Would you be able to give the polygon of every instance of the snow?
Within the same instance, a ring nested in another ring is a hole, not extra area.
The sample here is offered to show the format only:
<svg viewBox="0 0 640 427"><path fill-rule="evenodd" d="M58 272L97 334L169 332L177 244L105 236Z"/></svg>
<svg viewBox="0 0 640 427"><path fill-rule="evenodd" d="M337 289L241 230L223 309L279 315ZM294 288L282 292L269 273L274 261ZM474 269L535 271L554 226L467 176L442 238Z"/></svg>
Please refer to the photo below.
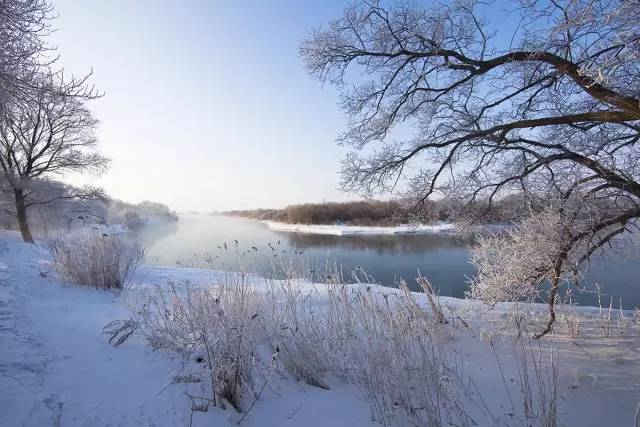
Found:
<svg viewBox="0 0 640 427"><path fill-rule="evenodd" d="M186 395L186 384L170 384L177 371L177 362L164 353L154 352L142 341L134 339L117 348L110 346L101 334L103 326L112 320L129 318L129 314L116 294L60 283L52 272L47 273L49 254L35 246L22 243L15 232L0 232L0 426L106 426L189 426L212 426L236 425L238 414L213 408L206 412L194 412L191 421L191 402ZM358 398L356 391L348 387L337 388L327 391L296 383L285 382L279 390L265 392L262 400L241 424L248 426L292 426L304 424L310 427L324 425L347 426L373 425L369 420L367 404ZM136 279L148 285L159 281L185 279L201 285L212 277L209 272L186 269L142 268Z"/></svg>
<svg viewBox="0 0 640 427"><path fill-rule="evenodd" d="M101 334L103 326L110 321L130 317L120 295L61 283L49 267L50 255L40 247L22 243L15 232L0 232L0 426L105 426L235 425L241 416L232 410L210 408L208 412L192 412L186 384L170 384L178 372L179 362L166 353L153 351L141 340L134 337L120 347L111 347ZM605 339L600 336L597 308L575 308L581 319L581 335L574 339L567 336L560 321L555 335L542 341L556 344L559 373L558 425L571 426L632 425L640 391L640 328L632 313L625 312L631 326L623 335ZM367 404L353 386L333 384L331 390L322 390L279 377L266 391L241 425L250 426L373 426ZM470 328L451 329L466 374L473 378L487 405L508 421L511 410L496 360L496 355L504 363L500 366L509 384L517 377L516 368L508 358L508 347L489 325L503 321L510 304L500 304L486 315L481 304L450 298L440 298L446 312L465 317ZM207 286L221 273L207 270L176 268L142 267L136 273L133 290L175 282L190 286ZM530 305L525 310L544 314L544 305ZM398 290L375 287L375 292L392 293ZM479 426L494 424L480 421Z"/></svg>
<svg viewBox="0 0 640 427"><path fill-rule="evenodd" d="M414 225L402 225L385 227L381 226L360 226L338 225L292 224L268 221L263 222L271 229L277 231L294 232L312 234L336 235L340 236L347 235L385 235L408 234L439 234L444 233L449 234L457 232L454 224L448 223L444 223L433 225L424 225L420 224Z"/></svg>

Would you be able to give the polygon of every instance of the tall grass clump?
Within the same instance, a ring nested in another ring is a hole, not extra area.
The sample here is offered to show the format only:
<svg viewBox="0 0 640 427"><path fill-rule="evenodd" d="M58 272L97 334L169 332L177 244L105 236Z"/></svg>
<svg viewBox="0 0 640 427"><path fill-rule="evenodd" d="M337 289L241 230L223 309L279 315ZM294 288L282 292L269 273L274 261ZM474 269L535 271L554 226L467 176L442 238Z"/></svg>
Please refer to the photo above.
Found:
<svg viewBox="0 0 640 427"><path fill-rule="evenodd" d="M86 230L82 230L70 233L59 234L48 239L46 245L54 255L54 268L62 279L74 283L104 289L122 289L127 286L135 270L144 258L145 252L140 243L121 235L114 235Z"/></svg>
<svg viewBox="0 0 640 427"><path fill-rule="evenodd" d="M154 348L169 350L181 355L185 361L194 360L203 365L205 374L199 379L210 389L209 401L215 406L226 407L228 403L237 410L242 412L242 402L255 395L255 377L261 373L259 346L260 337L259 318L263 312L257 291L247 283L247 276L243 274L229 273L217 283L207 288L182 287L172 284L169 290L158 289L132 296L137 300L129 300L134 308L134 318L139 330Z"/></svg>
<svg viewBox="0 0 640 427"><path fill-rule="evenodd" d="M367 286L351 289L347 286L339 286L329 289L331 337L336 339L335 344L346 357L347 363L339 367L344 372L346 379L360 388L369 405L374 419L384 425L438 426L451 424L463 426L472 425L473 421L465 412L475 404L463 381L461 361L456 359L449 333L438 320L437 316L420 304L402 281L400 292L385 293L373 287Z"/></svg>
<svg viewBox="0 0 640 427"><path fill-rule="evenodd" d="M277 273L266 278L253 273L221 272L212 275L212 283L205 287L174 284L127 293L128 303L134 317L123 325L127 337L133 324L154 348L168 350L182 357L184 370L197 377L198 391L191 397L206 400L206 404L222 407L232 406L246 418L268 384L283 378L291 378L325 390L348 383L358 389L368 404L373 419L385 426L466 426L479 425L488 420L494 425L531 425L527 416L509 418L507 424L494 417L464 370L455 324L447 321L432 286L421 280L429 297L411 291L402 280L396 290L363 283L348 284L336 268L314 273L315 281L282 265ZM544 377L538 375L525 389L530 397L537 392L535 379ZM529 398L528 409L537 411L537 400Z"/></svg>
<svg viewBox="0 0 640 427"><path fill-rule="evenodd" d="M160 287L130 296L130 303L139 332L156 348L168 349L182 356L186 362L196 360L202 367L200 381L209 387L209 404L225 407L228 403L241 413L259 397L258 385L268 380L275 362L278 373L320 388L329 389L336 383L349 383L360 389L370 406L373 417L384 425L443 425L452 420L461 426L473 424L465 412L464 403L471 399L465 395L460 362L449 356L447 342L449 338L438 318L421 306L406 286L390 296L365 285L348 285L336 274L325 284L314 284L294 276L282 280L261 279L254 275L227 272L206 288L173 285L168 289Z"/></svg>

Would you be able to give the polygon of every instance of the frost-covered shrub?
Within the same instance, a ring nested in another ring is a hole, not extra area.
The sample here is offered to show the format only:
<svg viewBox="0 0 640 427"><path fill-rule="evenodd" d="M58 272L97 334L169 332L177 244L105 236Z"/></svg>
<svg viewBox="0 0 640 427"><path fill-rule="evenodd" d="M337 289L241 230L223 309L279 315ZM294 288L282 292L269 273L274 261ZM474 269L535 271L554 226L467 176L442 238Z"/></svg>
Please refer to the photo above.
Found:
<svg viewBox="0 0 640 427"><path fill-rule="evenodd" d="M260 396L258 384L268 382L273 369L314 386L328 389L336 381L353 384L362 391L376 420L385 425L445 425L444 420L454 420L460 425L468 425L461 398L468 400L463 387L458 361L448 356L448 335L439 331L443 326L429 309L419 304L408 289L388 295L377 289L360 285L347 285L335 274L332 283L315 286L293 276L283 280L259 279L251 274L227 273L206 289L172 286L170 291L157 289L129 296L133 315L139 331L154 347L169 349L189 360L199 360L202 369L199 396L208 395L210 404L224 406L227 402L241 412Z"/></svg>
<svg viewBox="0 0 640 427"><path fill-rule="evenodd" d="M401 292L389 292L374 286L345 284L338 274L330 274L331 282L314 287L292 280L273 282L265 296L267 302L262 306L269 311L263 317L269 326L264 335L280 350L279 359L284 369L295 378L326 389L335 380L347 382L359 388L369 405L373 418L384 425L446 425L445 420L454 420L459 425L468 425L462 399L473 405L464 388L459 361L450 356L449 339L437 315L419 303L403 282Z"/></svg>
<svg viewBox="0 0 640 427"><path fill-rule="evenodd" d="M141 244L122 235L114 235L86 230L81 230L76 232L57 235L47 240L46 244L54 255L54 268L62 279L78 284L104 289L122 289L127 286L137 266L142 262L145 252Z"/></svg>
<svg viewBox="0 0 640 427"><path fill-rule="evenodd" d="M549 206L524 219L517 225L504 233L482 237L472 251L471 260L478 270L472 281L468 296L481 300L492 305L501 301L532 301L546 300L549 310L549 316L546 327L535 335L539 338L551 331L556 319L555 306L562 300L562 288L571 289L582 280L582 275L592 257L601 255L604 247L609 254L616 253L623 255L629 247L637 247L630 232L633 223L620 225L617 221L610 221L611 217L617 215L615 208L604 203L600 199L577 195L549 200Z"/></svg>
<svg viewBox="0 0 640 427"><path fill-rule="evenodd" d="M502 409L486 406L473 381L463 370L463 357L454 322L448 322L435 294L433 305L424 296L410 292L404 281L397 290L362 284L346 284L336 272L321 275L328 283L317 284L304 279L288 269L289 275L283 280L260 278L254 274L236 273L216 273L208 287L174 284L126 293L127 301L133 317L127 321L109 323L105 329L114 345L119 345L136 330L155 348L171 351L183 359L184 377L191 383L186 392L205 410L208 405L225 407L230 405L246 417L265 389L277 389L277 380L288 377L325 389L345 383L357 388L369 405L372 417L383 426L399 426L544 425L531 422L530 415L552 417L555 403L554 390L541 369L532 375L521 374L519 383L505 384L508 393L517 393L519 385L523 387L524 409L513 408L506 423L498 423L490 411Z"/></svg>
<svg viewBox="0 0 640 427"><path fill-rule="evenodd" d="M134 211L127 211L124 215L124 224L127 228L132 230L140 227L144 225L144 220L140 216L138 212Z"/></svg>
<svg viewBox="0 0 640 427"><path fill-rule="evenodd" d="M278 359L282 367L295 379L317 387L328 389L327 376L334 372L339 350L333 343L335 337L329 337L331 326L325 319L327 318L321 296L316 292L305 292L301 290L299 281L291 278L281 281L269 281L269 291L261 294L263 300L262 307L261 324L263 329L262 333L270 348L277 348L279 352Z"/></svg>
<svg viewBox="0 0 640 427"><path fill-rule="evenodd" d="M107 214L107 219L110 224L124 224L131 229L137 228L150 223L167 223L176 222L178 218L177 214L166 206L160 203L146 201L136 204L131 204L115 199L110 199Z"/></svg>
<svg viewBox="0 0 640 427"><path fill-rule="evenodd" d="M180 354L187 360L194 359L201 363L206 372L201 381L208 389L210 401L215 406L225 407L228 402L239 412L244 399L255 395L254 384L256 374L260 335L258 326L259 318L263 311L260 307L261 299L257 295L257 291L247 284L245 274L229 274L219 283L205 289L188 287L179 289L173 286L170 291L155 290L150 293L131 296L141 300L130 301L134 308L134 319L143 335L154 348L164 348Z"/></svg>
<svg viewBox="0 0 640 427"><path fill-rule="evenodd" d="M554 265L561 254L566 243L566 227L560 214L552 211L546 211L526 219L520 225L500 234L479 236L477 245L472 249L471 260L477 269L477 274L472 281L469 296L493 304L502 301L536 301L544 290L543 285L554 279ZM571 265L568 261L561 273L571 273Z"/></svg>
<svg viewBox="0 0 640 427"><path fill-rule="evenodd" d="M328 288L329 309L327 317L330 328L326 338L331 342L325 347L335 349L334 370L349 382L360 388L369 405L374 419L384 425L442 426L450 422L455 425L470 425L465 413L464 400L469 408L475 404L463 385L460 361L455 359L449 345L449 337L436 315L421 304L402 282L400 292L388 292L376 287L351 287L347 285L333 285Z"/></svg>

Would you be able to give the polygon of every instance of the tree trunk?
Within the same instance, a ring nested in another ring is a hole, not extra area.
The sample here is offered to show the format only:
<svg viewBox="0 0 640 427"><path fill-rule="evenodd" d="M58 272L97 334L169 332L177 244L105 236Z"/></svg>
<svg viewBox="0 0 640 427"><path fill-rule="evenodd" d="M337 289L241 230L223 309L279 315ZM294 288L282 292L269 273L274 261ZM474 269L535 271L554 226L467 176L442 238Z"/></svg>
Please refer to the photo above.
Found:
<svg viewBox="0 0 640 427"><path fill-rule="evenodd" d="M549 318L545 329L533 336L536 340L551 332L556 319L555 306L560 278L562 270L562 266L567 256L566 251L563 251L554 265L553 272L553 276L550 290L549 291L548 303L549 309Z"/></svg>
<svg viewBox="0 0 640 427"><path fill-rule="evenodd" d="M24 241L30 243L34 243L34 240L28 225L27 214L25 203L25 199L24 195L23 190L14 190L16 205L16 214L20 231Z"/></svg>
<svg viewBox="0 0 640 427"><path fill-rule="evenodd" d="M559 279L556 275L552 281L552 285L549 292L548 304L549 308L549 318L546 325L545 329L538 333L534 335L534 339L538 339L549 333L552 329L556 319L555 310L555 304L558 286Z"/></svg>

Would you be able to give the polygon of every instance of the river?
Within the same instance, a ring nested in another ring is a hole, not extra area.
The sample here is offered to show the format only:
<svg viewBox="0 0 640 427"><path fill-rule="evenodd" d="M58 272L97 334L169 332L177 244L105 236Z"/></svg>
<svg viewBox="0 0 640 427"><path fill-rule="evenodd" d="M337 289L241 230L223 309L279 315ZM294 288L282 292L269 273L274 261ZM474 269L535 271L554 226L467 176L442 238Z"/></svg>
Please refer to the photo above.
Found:
<svg viewBox="0 0 640 427"><path fill-rule="evenodd" d="M320 271L326 262L340 266L347 280L354 269L366 271L375 281L386 286L395 286L400 278L405 279L412 289L418 288L415 281L418 271L435 285L442 296L463 297L470 277L474 274L474 267L469 261L469 248L473 243L472 239L445 235L432 235L334 236L273 231L260 221L234 217L207 215L183 215L177 223L149 225L134 233L148 249L149 263L166 266L234 268L233 263L261 264L263 271L269 270L263 265L295 263L298 269ZM573 300L580 305L598 305L598 296L594 290L597 283L600 287L602 304L608 306L611 297L616 308L621 298L624 308L640 307L640 264L637 260L618 257L614 260L598 260L592 263L584 281L587 291L574 292Z"/></svg>

